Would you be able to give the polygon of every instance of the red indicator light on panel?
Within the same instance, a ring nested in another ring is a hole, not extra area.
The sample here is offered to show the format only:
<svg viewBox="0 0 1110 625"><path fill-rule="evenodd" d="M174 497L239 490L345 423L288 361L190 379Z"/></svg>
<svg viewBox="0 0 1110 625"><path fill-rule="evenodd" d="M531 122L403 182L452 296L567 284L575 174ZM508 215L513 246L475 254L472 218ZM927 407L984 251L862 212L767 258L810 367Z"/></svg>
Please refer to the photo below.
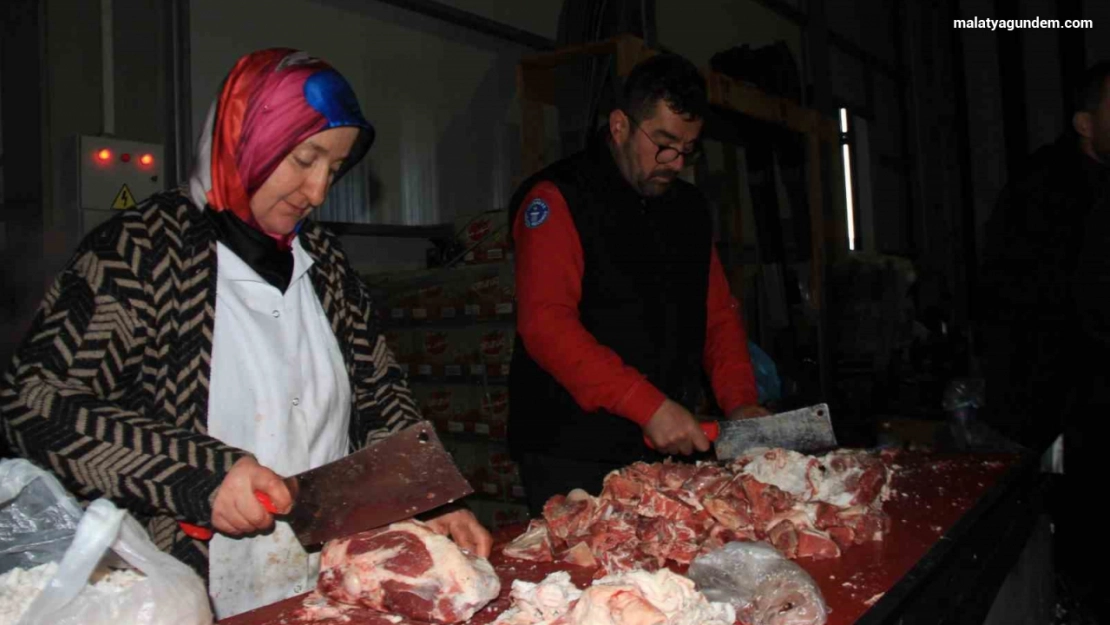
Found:
<svg viewBox="0 0 1110 625"><path fill-rule="evenodd" d="M124 153L120 155L120 160L125 163L129 162L131 159L131 155L128 153Z"/></svg>
<svg viewBox="0 0 1110 625"><path fill-rule="evenodd" d="M143 154L140 158L140 163L145 166L149 166L153 164L154 158L152 154L146 153L148 154Z"/></svg>
<svg viewBox="0 0 1110 625"><path fill-rule="evenodd" d="M98 151L96 154L97 159L103 162L106 162L110 160L112 156L111 150L105 148Z"/></svg>

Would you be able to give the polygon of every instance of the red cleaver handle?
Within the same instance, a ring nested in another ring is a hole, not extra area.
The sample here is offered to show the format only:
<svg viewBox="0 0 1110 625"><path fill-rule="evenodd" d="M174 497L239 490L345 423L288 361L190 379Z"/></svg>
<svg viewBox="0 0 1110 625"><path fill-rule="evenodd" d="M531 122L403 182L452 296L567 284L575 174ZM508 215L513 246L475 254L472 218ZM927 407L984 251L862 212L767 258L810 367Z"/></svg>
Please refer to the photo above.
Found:
<svg viewBox="0 0 1110 625"><path fill-rule="evenodd" d="M212 529L181 521L179 525L184 534L189 537L198 540L205 541L209 540L213 537L214 533Z"/></svg>
<svg viewBox="0 0 1110 625"><path fill-rule="evenodd" d="M699 425L703 432L712 444L714 442L718 439L720 432L720 427L718 421L712 421L708 422L700 422ZM654 450L654 446L648 437L644 435L643 439L647 447Z"/></svg>
<svg viewBox="0 0 1110 625"><path fill-rule="evenodd" d="M270 497L265 493L261 491L254 491L254 494L257 499L270 514L277 514L278 512Z"/></svg>
<svg viewBox="0 0 1110 625"><path fill-rule="evenodd" d="M188 537L198 540L205 541L209 540L213 537L214 533L212 529L185 522L179 522L179 526ZM266 493L259 491L254 491L255 497L263 506L266 510L272 514L277 514L277 510L271 499Z"/></svg>

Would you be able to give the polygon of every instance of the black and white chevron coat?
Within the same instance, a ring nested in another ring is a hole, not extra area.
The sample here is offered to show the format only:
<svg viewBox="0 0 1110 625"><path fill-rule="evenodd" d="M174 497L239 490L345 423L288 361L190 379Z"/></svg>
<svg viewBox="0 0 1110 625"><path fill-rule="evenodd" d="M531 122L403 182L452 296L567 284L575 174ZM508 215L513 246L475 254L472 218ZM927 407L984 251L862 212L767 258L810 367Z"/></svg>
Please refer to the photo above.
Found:
<svg viewBox="0 0 1110 625"><path fill-rule="evenodd" d="M145 524L156 545L207 576L207 545L184 536L176 522L209 523L214 493L232 466L245 453L207 435L208 400L217 285L217 237L214 225L184 196L170 192L156 197L136 210L125 212L89 233L45 297L29 333L0 384L0 416L9 445L21 455L53 471L70 491L87 500L107 496ZM344 355L352 391L350 441L358 448L421 420L406 382L379 330L366 289L353 270L334 235L309 221L298 237L314 263L308 274Z"/></svg>

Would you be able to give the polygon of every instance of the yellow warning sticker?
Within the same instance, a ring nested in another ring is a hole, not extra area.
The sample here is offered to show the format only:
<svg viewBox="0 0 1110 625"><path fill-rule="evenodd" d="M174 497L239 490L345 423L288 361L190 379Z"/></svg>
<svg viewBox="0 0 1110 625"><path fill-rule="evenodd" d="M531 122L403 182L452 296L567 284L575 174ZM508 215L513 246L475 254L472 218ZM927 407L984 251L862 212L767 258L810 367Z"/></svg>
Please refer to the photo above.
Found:
<svg viewBox="0 0 1110 625"><path fill-rule="evenodd" d="M123 184L116 196L111 206L112 209L119 210L135 207L137 204L132 193L127 184Z"/></svg>

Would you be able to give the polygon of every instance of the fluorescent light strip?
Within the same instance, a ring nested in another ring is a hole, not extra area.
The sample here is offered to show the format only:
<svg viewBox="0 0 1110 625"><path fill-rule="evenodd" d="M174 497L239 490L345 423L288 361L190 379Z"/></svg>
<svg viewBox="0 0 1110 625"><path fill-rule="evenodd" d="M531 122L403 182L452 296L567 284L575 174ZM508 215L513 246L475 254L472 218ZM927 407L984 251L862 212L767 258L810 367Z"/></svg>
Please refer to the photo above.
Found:
<svg viewBox="0 0 1110 625"><path fill-rule="evenodd" d="M850 153L850 147L846 141L842 146L842 153L844 168L844 177L846 204L846 215L848 235L849 251L855 251L855 245L854 209L851 179L852 179ZM846 108L840 108L841 128L841 132L846 134L848 131L848 117Z"/></svg>
<svg viewBox="0 0 1110 625"><path fill-rule="evenodd" d="M842 152L844 164L844 176L846 199L847 227L848 233L848 241L850 251L855 251L855 245L854 211L851 178L851 167L849 147L846 143L842 147Z"/></svg>

